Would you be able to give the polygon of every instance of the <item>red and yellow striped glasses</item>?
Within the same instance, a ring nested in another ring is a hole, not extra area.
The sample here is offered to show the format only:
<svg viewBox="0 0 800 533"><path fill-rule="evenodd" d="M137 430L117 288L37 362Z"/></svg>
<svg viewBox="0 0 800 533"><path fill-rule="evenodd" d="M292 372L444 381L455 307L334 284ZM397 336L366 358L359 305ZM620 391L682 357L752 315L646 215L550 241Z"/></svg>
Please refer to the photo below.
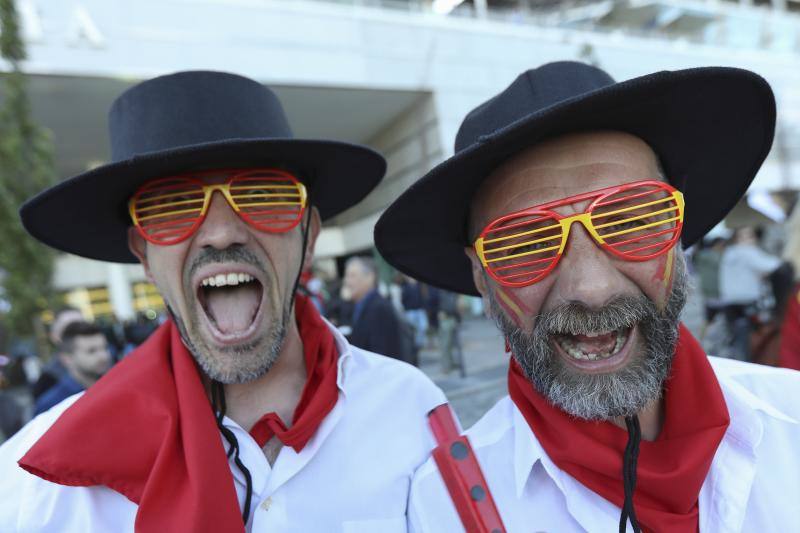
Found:
<svg viewBox="0 0 800 533"><path fill-rule="evenodd" d="M289 231L299 223L306 207L307 195L305 186L291 173L278 169L255 169L193 173L161 178L147 182L136 191L129 201L129 212L134 225L146 240L156 245L171 245L179 243L188 238L199 228L206 216L214 191L219 191L234 211L247 223L260 231L278 233ZM209 184L200 179L206 176L216 176L229 174L224 183Z"/></svg>
<svg viewBox="0 0 800 533"><path fill-rule="evenodd" d="M501 285L512 287L523 287L540 281L555 268L565 249L571 227L574 222L580 222L600 247L619 258L630 261L646 261L668 251L679 239L683 223L684 202L682 193L665 183L647 180L598 190L535 206L497 218L486 226L474 243L474 248L486 272ZM560 207L588 201L588 205L582 213L569 216L560 215L554 210Z"/></svg>

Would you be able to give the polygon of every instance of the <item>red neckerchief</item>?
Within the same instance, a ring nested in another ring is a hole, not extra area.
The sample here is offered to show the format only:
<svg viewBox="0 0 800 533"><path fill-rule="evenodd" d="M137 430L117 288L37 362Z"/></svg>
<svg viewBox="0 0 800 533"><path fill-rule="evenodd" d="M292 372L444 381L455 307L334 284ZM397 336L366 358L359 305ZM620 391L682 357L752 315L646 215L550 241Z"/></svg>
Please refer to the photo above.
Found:
<svg viewBox="0 0 800 533"><path fill-rule="evenodd" d="M698 496L718 446L726 431L730 420L726 404L717 380L704 351L682 324L671 373L664 392L665 421L656 441L641 441L634 504L639 523L645 530L663 533L698 531ZM552 405L533 388L513 358L508 378L510 396L523 415L549 457L554 463L592 491L620 507L624 500L622 473L622 460L628 436L626 431L608 422L588 422L574 418Z"/></svg>
<svg viewBox="0 0 800 533"><path fill-rule="evenodd" d="M62 485L79 486L105 485L139 505L135 525L136 532L188 531L208 533L245 531L231 472L209 400L193 358L184 345L174 324L168 320L140 347L123 360L60 416L19 462L21 467L42 478ZM305 348L306 362L314 358L307 346L318 346L316 361L309 364L309 380L320 384L314 395L307 384L297 411L305 428L296 431L292 445L301 448L336 401L336 355L333 337L307 299L299 296L296 302L296 316Z"/></svg>
<svg viewBox="0 0 800 533"><path fill-rule="evenodd" d="M321 422L334 406L338 398L337 375L338 354L333 335L318 313L310 298L297 296L296 308L297 321L303 342L307 379L294 412L292 426L288 430L278 415L274 412L266 414L254 424L250 431L251 435L262 448L275 435L285 445L290 446L299 453L313 435Z"/></svg>
<svg viewBox="0 0 800 533"><path fill-rule="evenodd" d="M796 370L800 370L800 286L796 286L791 296L787 305L781 331L781 340L779 352L779 366Z"/></svg>

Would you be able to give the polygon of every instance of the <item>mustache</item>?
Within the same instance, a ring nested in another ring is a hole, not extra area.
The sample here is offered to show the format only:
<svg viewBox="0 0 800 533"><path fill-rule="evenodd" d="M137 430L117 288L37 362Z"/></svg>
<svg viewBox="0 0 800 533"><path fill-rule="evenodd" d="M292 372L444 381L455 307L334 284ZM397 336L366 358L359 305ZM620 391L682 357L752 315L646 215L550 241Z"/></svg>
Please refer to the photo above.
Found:
<svg viewBox="0 0 800 533"><path fill-rule="evenodd" d="M653 302L645 296L618 296L600 308L592 308L580 302L569 302L560 305L553 309L542 313L537 317L535 329L537 333L552 335L557 334L584 335L596 332L611 331L629 328L646 319L657 315L657 310Z"/></svg>
<svg viewBox="0 0 800 533"><path fill-rule="evenodd" d="M251 251L241 245L233 245L221 250L214 248L204 248L196 258L190 264L188 271L187 279L190 279L199 268L209 264L231 262L235 262L249 264L258 268L259 270L264 271L263 262Z"/></svg>

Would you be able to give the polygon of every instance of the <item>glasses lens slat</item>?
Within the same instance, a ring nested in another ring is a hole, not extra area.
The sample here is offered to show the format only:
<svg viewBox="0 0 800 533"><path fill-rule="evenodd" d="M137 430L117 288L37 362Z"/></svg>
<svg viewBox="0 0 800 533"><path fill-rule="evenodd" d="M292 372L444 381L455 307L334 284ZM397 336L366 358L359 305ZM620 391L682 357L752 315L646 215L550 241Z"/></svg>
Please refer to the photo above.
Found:
<svg viewBox="0 0 800 533"><path fill-rule="evenodd" d="M630 217L613 221L598 225L594 225L594 228L598 230L608 227L617 226L655 216L666 213L673 212L678 210L678 206L671 207Z"/></svg>
<svg viewBox="0 0 800 533"><path fill-rule="evenodd" d="M551 262L555 258L551 255L550 257L542 258L529 261L520 262L500 267L494 267L493 270L495 272L500 272L508 270L512 270L518 268Z"/></svg>
<svg viewBox="0 0 800 533"><path fill-rule="evenodd" d="M515 249L553 240L561 239L560 231L559 234L533 240L520 242L499 247L485 248L484 251L486 254L493 253L498 253L506 250ZM521 233L520 235L511 237L511 238L515 238L519 236L523 236Z"/></svg>
<svg viewBox="0 0 800 533"><path fill-rule="evenodd" d="M661 204L672 201L672 198L665 198L641 204L638 204L624 208L612 211L599 213L595 214L596 210L593 213L591 217L593 219L616 215L617 214L633 211L635 210L653 206L654 205Z"/></svg>
<svg viewBox="0 0 800 533"><path fill-rule="evenodd" d="M497 258L491 259L487 258L486 263L494 263L500 261L504 261L521 257L524 257L536 254L541 254L550 251L558 250L561 246L559 245L536 250L528 251Z"/></svg>
<svg viewBox="0 0 800 533"><path fill-rule="evenodd" d="M283 175L268 175L264 176L248 176L235 179L230 184L231 197L239 210L240 216L259 230L271 232L283 232L291 229L299 223L305 208L305 194L301 184Z"/></svg>
<svg viewBox="0 0 800 533"><path fill-rule="evenodd" d="M538 213L533 213L502 220L489 227L483 232L482 251L482 259L490 272L499 282L517 286L532 282L551 269L557 260L563 237L562 226L554 216Z"/></svg>
<svg viewBox="0 0 800 533"><path fill-rule="evenodd" d="M529 235L555 229L560 229L560 223L556 223L548 226L513 234L508 236L492 238L493 239L484 239L484 243L492 243ZM486 234L501 231L508 231L519 227L523 227L531 224L531 222L518 222L505 227L491 229L486 231ZM552 217L548 217L545 219L541 219L544 220L553 221Z"/></svg>
<svg viewBox="0 0 800 533"><path fill-rule="evenodd" d="M628 201L644 197L656 193L663 192L667 192L663 186L643 185L643 186L625 191L622 195L618 196L613 194L607 198L600 200L595 203L595 209L623 201Z"/></svg>
<svg viewBox="0 0 800 533"><path fill-rule="evenodd" d="M653 238L658 237L663 235L673 234L678 231L678 227L674 227L652 233L649 233L621 241L619 241L609 245L616 248L629 244L635 243L648 238ZM672 239L672 235L670 235L666 240Z"/></svg>
<svg viewBox="0 0 800 533"><path fill-rule="evenodd" d="M664 242L659 242L643 246L630 250L625 250L625 254L630 256L635 257L637 253L646 250L651 250L656 247L668 245L669 241ZM649 256L651 254L645 254ZM650 253L655 253L654 251Z"/></svg>
<svg viewBox="0 0 800 533"><path fill-rule="evenodd" d="M639 227L629 228L611 233L604 235L600 235L605 239L611 238L616 236L629 234L636 231L641 231L653 227L659 226L679 220L681 216L678 216L665 220L642 225Z"/></svg>
<svg viewBox="0 0 800 533"><path fill-rule="evenodd" d="M165 178L148 183L135 195L132 204L132 210L136 224L151 241L158 244L171 244L177 242L189 235L201 217L205 199L205 193L198 183L186 178Z"/></svg>
<svg viewBox="0 0 800 533"><path fill-rule="evenodd" d="M646 192L636 187L612 195L597 204L603 204L600 208L595 207L592 213L592 222L597 233L611 252L630 260L643 260L656 256L672 246L679 236L682 218L681 205L678 201L678 194L664 186L654 187L648 185Z"/></svg>
<svg viewBox="0 0 800 533"><path fill-rule="evenodd" d="M188 205L195 204L200 204L197 208L198 211L202 209L202 205L205 199L201 197L197 199L185 200L180 201L149 205L145 207L137 207L137 213L142 213L154 211L159 210L166 210L178 206Z"/></svg>
<svg viewBox="0 0 800 533"><path fill-rule="evenodd" d="M540 274L549 271L548 267L543 269L539 269L530 271L523 272L516 274L507 275L501 276L501 279L506 280L510 280L520 278L520 277L531 276L535 277Z"/></svg>

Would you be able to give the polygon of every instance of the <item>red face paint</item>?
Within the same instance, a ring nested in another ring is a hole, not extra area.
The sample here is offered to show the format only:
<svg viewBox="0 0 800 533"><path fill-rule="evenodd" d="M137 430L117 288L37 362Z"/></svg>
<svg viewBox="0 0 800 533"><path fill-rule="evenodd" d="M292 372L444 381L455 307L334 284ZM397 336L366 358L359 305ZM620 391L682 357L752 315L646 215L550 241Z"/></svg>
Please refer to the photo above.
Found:
<svg viewBox="0 0 800 533"><path fill-rule="evenodd" d="M518 303L519 300L510 296L503 288L498 286L493 288L495 299L505 312L508 317L521 329L524 328L525 318L526 315L523 309Z"/></svg>
<svg viewBox="0 0 800 533"><path fill-rule="evenodd" d="M674 248L671 248L667 254L658 258L655 271L651 279L654 283L658 284L663 291L663 298L665 301L671 291L672 283L672 275L674 263Z"/></svg>

